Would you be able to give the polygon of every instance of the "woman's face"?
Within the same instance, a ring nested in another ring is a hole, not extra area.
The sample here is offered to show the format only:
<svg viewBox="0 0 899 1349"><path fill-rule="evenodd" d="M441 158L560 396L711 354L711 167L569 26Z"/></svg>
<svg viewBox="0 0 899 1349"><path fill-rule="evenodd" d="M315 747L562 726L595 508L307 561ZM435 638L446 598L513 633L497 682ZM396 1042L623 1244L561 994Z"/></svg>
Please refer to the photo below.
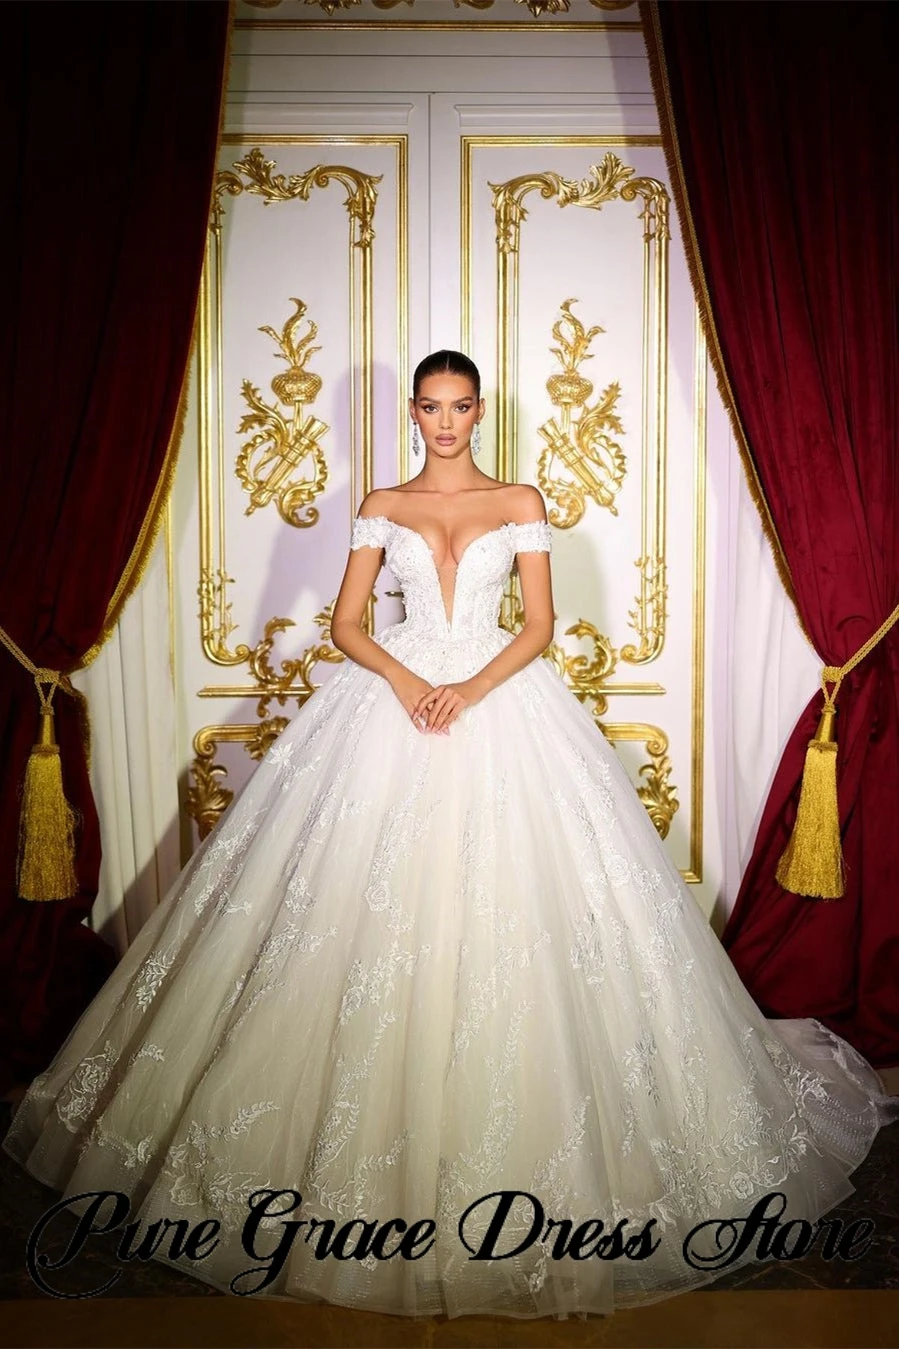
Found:
<svg viewBox="0 0 899 1349"><path fill-rule="evenodd" d="M474 386L467 376L443 372L422 379L417 398L410 399L410 414L419 427L427 452L441 458L455 458L468 451L474 425L481 420L484 412L484 401L477 399Z"/></svg>

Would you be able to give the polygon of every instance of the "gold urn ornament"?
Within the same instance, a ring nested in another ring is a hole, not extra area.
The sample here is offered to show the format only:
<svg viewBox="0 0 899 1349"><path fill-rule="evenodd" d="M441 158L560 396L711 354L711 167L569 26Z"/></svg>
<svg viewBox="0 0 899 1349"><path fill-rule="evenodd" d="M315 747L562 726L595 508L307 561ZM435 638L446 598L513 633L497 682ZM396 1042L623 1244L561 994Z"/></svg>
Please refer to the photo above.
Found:
<svg viewBox="0 0 899 1349"><path fill-rule="evenodd" d="M322 387L321 377L305 368L308 360L322 348L312 345L318 331L316 324L308 319L305 335L298 335L308 307L294 296L291 301L296 307L280 334L268 324L258 330L273 338L278 348L277 358L286 360L288 369L274 376L270 385L279 403L292 410L285 416L276 405L267 403L250 380L243 380L242 395L250 410L240 421L239 434L256 431L237 456L236 475L251 499L245 511L248 515L274 501L283 520L290 525L303 528L316 524L320 514L312 503L326 485L329 470L319 442L329 426L304 410L315 400ZM306 466L306 475L297 479L296 472Z"/></svg>

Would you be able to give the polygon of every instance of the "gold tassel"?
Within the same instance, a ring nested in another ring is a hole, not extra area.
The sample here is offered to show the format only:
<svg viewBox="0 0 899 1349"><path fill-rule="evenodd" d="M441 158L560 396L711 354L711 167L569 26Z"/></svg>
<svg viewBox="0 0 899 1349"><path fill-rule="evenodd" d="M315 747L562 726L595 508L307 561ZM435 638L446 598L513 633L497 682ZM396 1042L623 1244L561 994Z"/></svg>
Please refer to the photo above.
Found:
<svg viewBox="0 0 899 1349"><path fill-rule="evenodd" d="M844 870L841 846L836 775L837 745L834 735L835 705L827 694L815 736L808 744L796 819L791 837L776 869L776 879L787 890L795 894L827 899L841 898L844 893Z"/></svg>
<svg viewBox="0 0 899 1349"><path fill-rule="evenodd" d="M22 899L44 901L70 898L79 892L74 866L74 833L76 816L64 795L59 748L55 739L53 723L54 712L49 700L42 696L41 721L38 742L34 745L27 765L23 788L19 835L18 872L18 892Z"/></svg>

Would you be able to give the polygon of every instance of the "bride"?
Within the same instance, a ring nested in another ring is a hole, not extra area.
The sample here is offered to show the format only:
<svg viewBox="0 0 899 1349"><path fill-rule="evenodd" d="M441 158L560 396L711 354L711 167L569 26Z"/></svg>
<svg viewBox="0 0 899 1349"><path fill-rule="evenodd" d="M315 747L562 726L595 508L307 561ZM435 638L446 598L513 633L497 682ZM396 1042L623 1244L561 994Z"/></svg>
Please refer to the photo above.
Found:
<svg viewBox="0 0 899 1349"><path fill-rule="evenodd" d="M477 368L459 352L437 352L417 367L410 410L425 466L411 482L369 494L361 506L333 619L332 640L349 658L284 731L217 829L206 839L46 1071L33 1083L13 1122L5 1148L99 1227L137 1223L124 1245L169 1261L223 1290L413 1315L482 1313L527 1317L608 1311L676 1294L749 1260L801 1253L812 1241L838 1243L838 1224L813 1225L853 1190L849 1175L865 1157L879 1127L899 1114L869 1064L817 1021L767 1022L750 998L667 854L613 749L541 654L553 635L549 526L538 490L489 479L472 460L484 411ZM406 619L369 638L360 623L384 560L403 589ZM517 565L527 621L516 636L497 626L502 589Z"/></svg>

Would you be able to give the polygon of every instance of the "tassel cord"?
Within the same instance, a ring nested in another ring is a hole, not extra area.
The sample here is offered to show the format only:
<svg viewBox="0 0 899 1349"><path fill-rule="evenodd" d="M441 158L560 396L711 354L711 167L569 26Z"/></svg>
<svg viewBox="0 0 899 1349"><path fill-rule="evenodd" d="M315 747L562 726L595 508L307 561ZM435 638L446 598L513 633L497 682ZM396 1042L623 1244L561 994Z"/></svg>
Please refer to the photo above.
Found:
<svg viewBox="0 0 899 1349"><path fill-rule="evenodd" d="M27 763L22 789L17 866L17 887L21 899L41 901L67 899L79 893L75 865L74 833L78 817L65 797L59 748L55 737L53 699L58 687L75 698L83 711L85 699L72 685L68 676L58 671L35 665L1 626L0 640L10 653L33 677L40 705L40 731Z"/></svg>
<svg viewBox="0 0 899 1349"><path fill-rule="evenodd" d="M776 868L776 879L786 890L799 895L828 900L841 898L846 890L840 831L837 785L837 742L833 731L837 709L836 702L843 680L873 649L899 619L899 604L890 615L848 661L841 666L824 665L821 676L824 699L817 730L807 749L795 822L789 840Z"/></svg>

